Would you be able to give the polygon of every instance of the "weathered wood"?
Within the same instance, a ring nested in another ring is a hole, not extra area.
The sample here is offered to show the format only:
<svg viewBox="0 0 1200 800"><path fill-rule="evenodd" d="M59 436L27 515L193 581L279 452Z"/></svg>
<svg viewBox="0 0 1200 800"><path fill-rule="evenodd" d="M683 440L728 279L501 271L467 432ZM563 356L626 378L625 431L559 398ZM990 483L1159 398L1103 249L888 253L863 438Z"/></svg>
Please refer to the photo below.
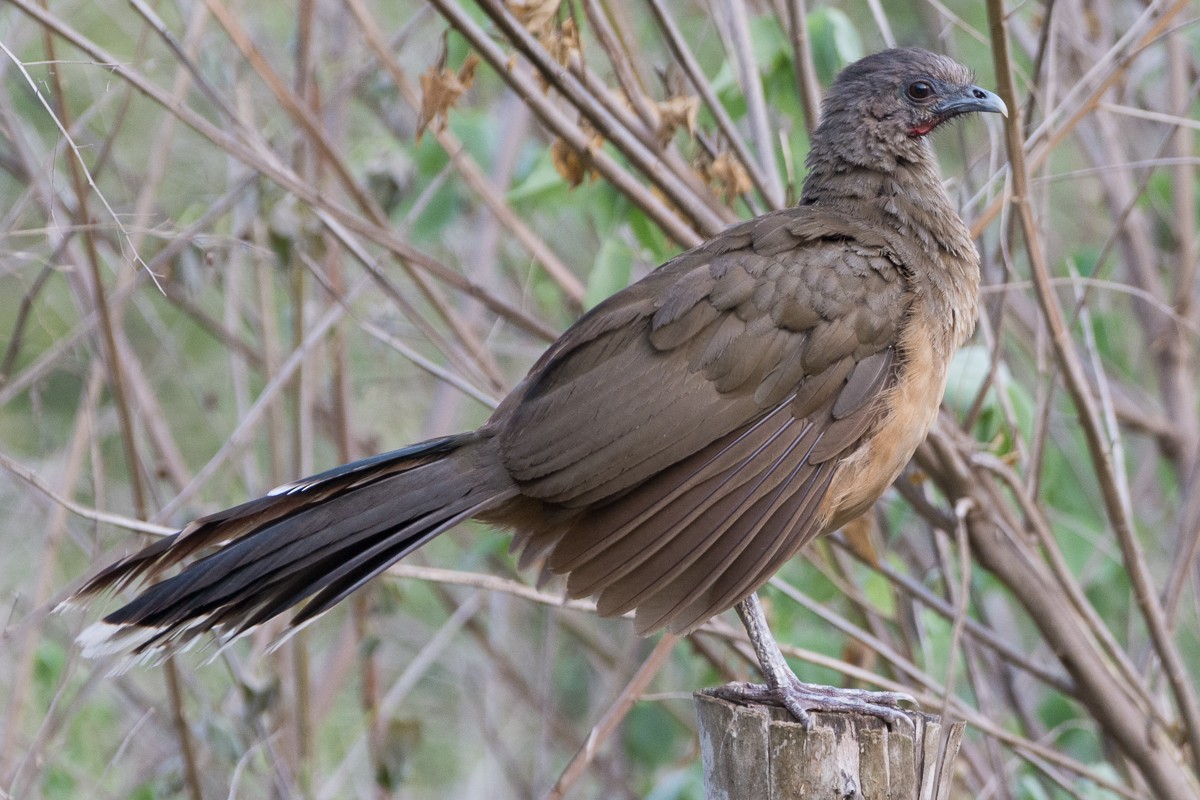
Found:
<svg viewBox="0 0 1200 800"><path fill-rule="evenodd" d="M890 729L881 719L855 714L814 713L811 731L796 723L785 710L763 706L741 706L698 691L694 696L698 714L706 796L707 800L942 800L950 800L953 762L959 748L965 723L951 725L942 750L943 729L939 717L916 711L905 712L913 726L895 725Z"/></svg>

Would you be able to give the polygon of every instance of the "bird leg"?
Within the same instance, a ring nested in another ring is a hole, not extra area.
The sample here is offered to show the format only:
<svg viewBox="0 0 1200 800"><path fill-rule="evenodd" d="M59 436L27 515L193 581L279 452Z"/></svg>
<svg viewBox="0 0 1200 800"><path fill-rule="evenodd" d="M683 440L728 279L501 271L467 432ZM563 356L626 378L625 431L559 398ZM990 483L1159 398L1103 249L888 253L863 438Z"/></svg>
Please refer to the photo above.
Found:
<svg viewBox="0 0 1200 800"><path fill-rule="evenodd" d="M734 606L753 646L767 684L731 683L711 691L716 697L742 704L770 704L786 708L806 729L811 727L810 711L854 713L878 717L890 724L908 719L899 706L901 702L916 703L909 694L846 689L803 683L788 666L776 641L770 631L760 602L755 592Z"/></svg>

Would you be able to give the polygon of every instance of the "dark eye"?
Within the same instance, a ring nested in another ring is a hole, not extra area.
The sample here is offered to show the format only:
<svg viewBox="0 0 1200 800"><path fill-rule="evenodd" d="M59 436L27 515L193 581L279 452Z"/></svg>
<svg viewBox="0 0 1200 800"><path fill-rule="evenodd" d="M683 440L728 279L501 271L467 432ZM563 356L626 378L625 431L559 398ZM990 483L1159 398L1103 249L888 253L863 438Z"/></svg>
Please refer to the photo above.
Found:
<svg viewBox="0 0 1200 800"><path fill-rule="evenodd" d="M928 81L918 80L910 84L907 88L907 94L909 98L918 101L928 100L934 93L933 87Z"/></svg>

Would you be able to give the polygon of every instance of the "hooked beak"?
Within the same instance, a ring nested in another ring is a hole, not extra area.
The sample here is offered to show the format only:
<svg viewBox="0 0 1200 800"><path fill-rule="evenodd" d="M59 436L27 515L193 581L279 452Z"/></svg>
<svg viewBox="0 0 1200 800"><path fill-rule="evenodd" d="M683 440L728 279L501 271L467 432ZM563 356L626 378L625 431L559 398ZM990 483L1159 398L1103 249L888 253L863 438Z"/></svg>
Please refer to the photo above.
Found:
<svg viewBox="0 0 1200 800"><path fill-rule="evenodd" d="M947 118L973 112L995 112L1007 117L1009 112L1003 100L996 94L976 86L970 86L965 88L961 94L947 99L933 108L933 113L942 118Z"/></svg>

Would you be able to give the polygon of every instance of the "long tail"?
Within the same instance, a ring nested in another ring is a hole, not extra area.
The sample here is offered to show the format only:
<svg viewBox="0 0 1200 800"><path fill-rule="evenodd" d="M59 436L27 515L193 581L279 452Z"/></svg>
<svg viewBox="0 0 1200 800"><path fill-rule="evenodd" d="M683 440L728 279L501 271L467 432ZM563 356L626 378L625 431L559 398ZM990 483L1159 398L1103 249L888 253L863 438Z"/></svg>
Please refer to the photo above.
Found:
<svg viewBox="0 0 1200 800"><path fill-rule="evenodd" d="M459 522L499 506L517 494L514 484L490 452L491 440L476 432L432 440L343 466L276 489L267 496L203 518L98 573L76 595L76 599L160 578L167 570L180 565L183 570L144 589L133 601L88 628L78 637L86 655L96 656L119 651L142 657L183 647L210 632L229 640L310 597L289 623L296 627L321 614L390 565Z"/></svg>

